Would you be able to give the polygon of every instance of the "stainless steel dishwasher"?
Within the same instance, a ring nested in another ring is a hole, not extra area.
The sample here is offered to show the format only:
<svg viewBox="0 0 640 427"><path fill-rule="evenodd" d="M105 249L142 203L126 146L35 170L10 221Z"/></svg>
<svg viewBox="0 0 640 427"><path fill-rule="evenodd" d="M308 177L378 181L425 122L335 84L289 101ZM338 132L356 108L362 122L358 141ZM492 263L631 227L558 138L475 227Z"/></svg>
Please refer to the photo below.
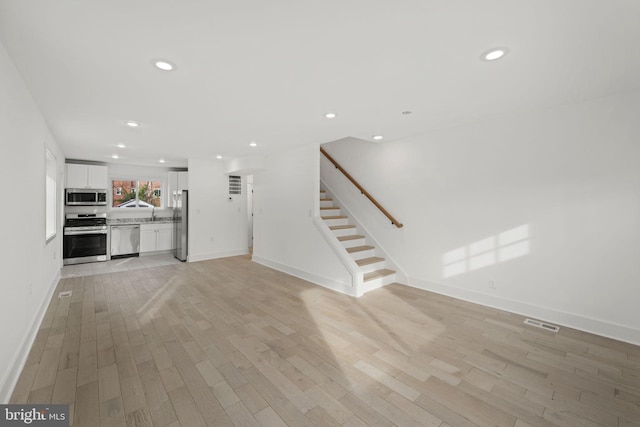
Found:
<svg viewBox="0 0 640 427"><path fill-rule="evenodd" d="M140 225L138 224L130 225L113 225L110 227L111 233L111 243L110 248L111 258L118 258L139 256L140 248Z"/></svg>

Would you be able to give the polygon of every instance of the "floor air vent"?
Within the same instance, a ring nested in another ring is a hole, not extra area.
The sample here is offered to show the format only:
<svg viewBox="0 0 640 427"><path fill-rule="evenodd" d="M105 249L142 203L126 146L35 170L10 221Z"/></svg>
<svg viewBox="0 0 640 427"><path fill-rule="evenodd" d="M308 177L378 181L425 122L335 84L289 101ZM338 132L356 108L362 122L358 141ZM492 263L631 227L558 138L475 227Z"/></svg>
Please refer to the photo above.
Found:
<svg viewBox="0 0 640 427"><path fill-rule="evenodd" d="M557 326L549 324L535 320L526 318L524 322L525 324L533 326L554 332L558 332L560 328Z"/></svg>
<svg viewBox="0 0 640 427"><path fill-rule="evenodd" d="M64 298L71 297L72 295L72 291L62 291L64 292L60 292L58 297L60 298Z"/></svg>

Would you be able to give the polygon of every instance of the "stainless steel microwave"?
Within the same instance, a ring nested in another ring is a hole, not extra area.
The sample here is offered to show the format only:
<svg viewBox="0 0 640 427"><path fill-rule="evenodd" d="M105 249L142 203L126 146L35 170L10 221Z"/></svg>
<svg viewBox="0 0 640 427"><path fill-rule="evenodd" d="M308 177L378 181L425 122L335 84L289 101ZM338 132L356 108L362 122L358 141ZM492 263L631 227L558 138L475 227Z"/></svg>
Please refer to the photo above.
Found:
<svg viewBox="0 0 640 427"><path fill-rule="evenodd" d="M65 194L65 204L69 206L106 206L107 202L107 190L81 189L66 189Z"/></svg>

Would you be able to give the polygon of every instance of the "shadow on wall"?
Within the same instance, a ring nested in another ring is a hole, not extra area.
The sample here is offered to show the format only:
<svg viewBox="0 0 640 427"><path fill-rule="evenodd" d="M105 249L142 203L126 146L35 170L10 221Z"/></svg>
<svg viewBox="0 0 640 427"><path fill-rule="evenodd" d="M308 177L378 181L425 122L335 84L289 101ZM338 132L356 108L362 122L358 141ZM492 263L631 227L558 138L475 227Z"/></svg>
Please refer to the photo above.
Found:
<svg viewBox="0 0 640 427"><path fill-rule="evenodd" d="M529 254L529 226L526 224L480 240L470 244L445 253L442 258L443 266L443 278L447 278L451 277L523 256Z"/></svg>

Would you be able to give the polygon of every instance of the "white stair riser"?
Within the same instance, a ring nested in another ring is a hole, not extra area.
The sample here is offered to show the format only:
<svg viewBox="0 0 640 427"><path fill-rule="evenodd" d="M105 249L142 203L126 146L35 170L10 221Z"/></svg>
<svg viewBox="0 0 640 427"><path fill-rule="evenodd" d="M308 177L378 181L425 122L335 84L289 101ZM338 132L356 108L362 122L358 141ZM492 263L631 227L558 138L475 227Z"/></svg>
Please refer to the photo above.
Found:
<svg viewBox="0 0 640 427"><path fill-rule="evenodd" d="M391 274L391 275L364 282L363 287L364 285L364 292L368 292L368 291L382 287L395 282L396 278L396 274Z"/></svg>
<svg viewBox="0 0 640 427"><path fill-rule="evenodd" d="M396 274L389 275L364 282L362 291L365 293L395 282L396 278ZM331 208L329 209L320 209L320 215L321 217L342 215L340 208L334 204L334 200L328 201L321 200L320 203L320 208ZM386 261L382 260L368 265L358 266L359 271L365 274L380 270L387 268L393 268L393 266L388 266ZM376 256L375 248L351 253L349 253L350 257L355 261ZM331 230L331 232L337 239L343 236L351 236L360 234L356 227ZM350 248L367 245L365 237L357 239L339 241L345 249ZM349 218L324 220L327 227L349 225ZM320 199L329 197L323 190L320 194Z"/></svg>
<svg viewBox="0 0 640 427"><path fill-rule="evenodd" d="M342 245L346 248L348 248L356 246L361 246L366 244L365 239L366 238L361 238L357 239L349 240L345 241L341 241Z"/></svg>
<svg viewBox="0 0 640 427"><path fill-rule="evenodd" d="M357 260L367 258L374 256L375 256L375 249L371 249L369 250L362 251L351 253L350 252L351 257L355 260Z"/></svg>
<svg viewBox="0 0 640 427"><path fill-rule="evenodd" d="M366 273L386 268L386 264L384 260L378 262L366 265L360 266L360 270L364 273Z"/></svg>
<svg viewBox="0 0 640 427"><path fill-rule="evenodd" d="M341 215L340 210L340 208L334 207L330 209L320 209L320 212L321 216L336 216Z"/></svg>
<svg viewBox="0 0 640 427"><path fill-rule="evenodd" d="M346 218L342 219L338 219L324 220L327 226L344 225L348 225L348 219Z"/></svg>
<svg viewBox="0 0 640 427"><path fill-rule="evenodd" d="M332 233L337 237L357 234L357 229L355 228L349 228L345 229L342 229L332 230Z"/></svg>

